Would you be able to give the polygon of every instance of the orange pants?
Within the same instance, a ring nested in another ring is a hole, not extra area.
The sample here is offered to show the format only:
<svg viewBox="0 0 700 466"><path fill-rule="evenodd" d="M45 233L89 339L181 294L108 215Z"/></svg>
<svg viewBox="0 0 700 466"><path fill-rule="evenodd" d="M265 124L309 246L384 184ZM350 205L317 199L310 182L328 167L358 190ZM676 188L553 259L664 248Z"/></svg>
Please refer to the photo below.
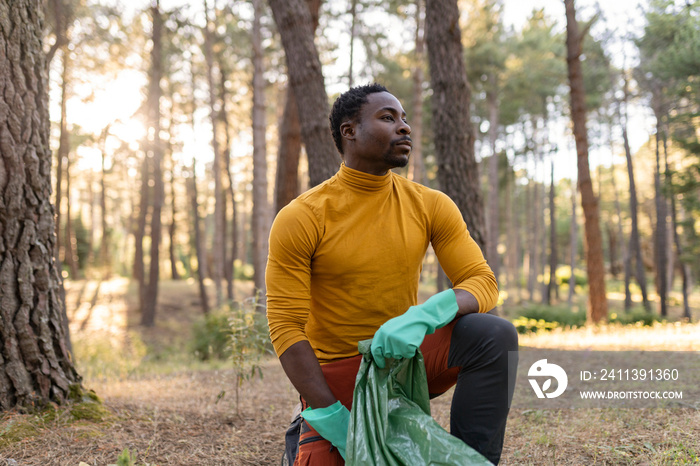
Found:
<svg viewBox="0 0 700 466"><path fill-rule="evenodd" d="M444 393L456 383L460 367L448 368L448 358L452 331L456 321L425 337L420 348L424 358L429 390L431 397ZM307 423L303 422L299 443L299 449L294 466L344 466L344 461L336 448L323 438ZM355 357L323 365L322 370L331 390L339 401L351 410L355 380L362 358L362 354ZM309 407L302 397L302 409Z"/></svg>

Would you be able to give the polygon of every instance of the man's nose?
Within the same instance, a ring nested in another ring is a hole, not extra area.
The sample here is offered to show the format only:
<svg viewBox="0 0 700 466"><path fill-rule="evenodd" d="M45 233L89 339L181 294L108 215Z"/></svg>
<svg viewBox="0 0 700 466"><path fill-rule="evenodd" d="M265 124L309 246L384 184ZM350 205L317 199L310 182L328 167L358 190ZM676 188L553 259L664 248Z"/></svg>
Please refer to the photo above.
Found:
<svg viewBox="0 0 700 466"><path fill-rule="evenodd" d="M399 133L402 134L410 134L411 132L411 128L409 124L402 120L401 123L402 123L398 130Z"/></svg>

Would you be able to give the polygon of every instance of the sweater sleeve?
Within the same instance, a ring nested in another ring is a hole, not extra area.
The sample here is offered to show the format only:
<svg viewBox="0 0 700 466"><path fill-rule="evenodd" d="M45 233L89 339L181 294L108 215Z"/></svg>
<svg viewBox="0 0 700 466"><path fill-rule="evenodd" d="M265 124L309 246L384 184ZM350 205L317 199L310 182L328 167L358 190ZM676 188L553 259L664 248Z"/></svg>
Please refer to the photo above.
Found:
<svg viewBox="0 0 700 466"><path fill-rule="evenodd" d="M301 202L295 200L280 211L274 221L270 232L268 261L266 270L267 316L272 344L278 356L282 355L293 344L307 339L305 330L310 308L310 290L311 260L321 235L318 221L311 210Z"/></svg>
<svg viewBox="0 0 700 466"><path fill-rule="evenodd" d="M441 192L437 192L431 220L431 244L443 269L455 288L470 292L478 300L480 313L487 312L497 305L498 295L498 287L495 276L484 258L482 251L470 235L468 229L458 208L448 196Z"/></svg>

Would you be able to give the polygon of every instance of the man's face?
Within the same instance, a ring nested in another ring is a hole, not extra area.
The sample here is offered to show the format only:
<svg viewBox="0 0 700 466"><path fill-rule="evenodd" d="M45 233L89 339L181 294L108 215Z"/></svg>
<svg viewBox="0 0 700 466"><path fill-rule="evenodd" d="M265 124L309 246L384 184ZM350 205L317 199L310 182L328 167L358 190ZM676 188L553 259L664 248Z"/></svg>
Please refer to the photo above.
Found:
<svg viewBox="0 0 700 466"><path fill-rule="evenodd" d="M367 95L367 101L362 107L358 116L352 124L353 136L346 148L346 162L349 167L375 174L384 174L391 168L407 166L411 149L410 128L406 121L406 114L398 99L388 92L380 92Z"/></svg>

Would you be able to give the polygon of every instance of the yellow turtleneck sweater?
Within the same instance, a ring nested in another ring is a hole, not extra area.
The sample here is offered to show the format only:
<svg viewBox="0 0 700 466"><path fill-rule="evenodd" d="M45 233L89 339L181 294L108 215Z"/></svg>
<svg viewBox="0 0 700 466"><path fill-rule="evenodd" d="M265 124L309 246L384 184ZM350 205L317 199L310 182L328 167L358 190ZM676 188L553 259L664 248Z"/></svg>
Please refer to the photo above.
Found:
<svg viewBox="0 0 700 466"><path fill-rule="evenodd" d="M458 208L445 194L412 182L392 172L382 176L371 175L348 168L343 164L335 176L301 195L280 211L272 225L266 277L268 322L273 346L279 356L297 341L308 340L321 364L358 355L357 342L371 337L384 322L403 313L417 302L418 282L426 250L431 243L440 263L454 287L472 293L480 304L479 312L487 312L496 304L498 293L497 283L479 248L470 236Z"/></svg>

